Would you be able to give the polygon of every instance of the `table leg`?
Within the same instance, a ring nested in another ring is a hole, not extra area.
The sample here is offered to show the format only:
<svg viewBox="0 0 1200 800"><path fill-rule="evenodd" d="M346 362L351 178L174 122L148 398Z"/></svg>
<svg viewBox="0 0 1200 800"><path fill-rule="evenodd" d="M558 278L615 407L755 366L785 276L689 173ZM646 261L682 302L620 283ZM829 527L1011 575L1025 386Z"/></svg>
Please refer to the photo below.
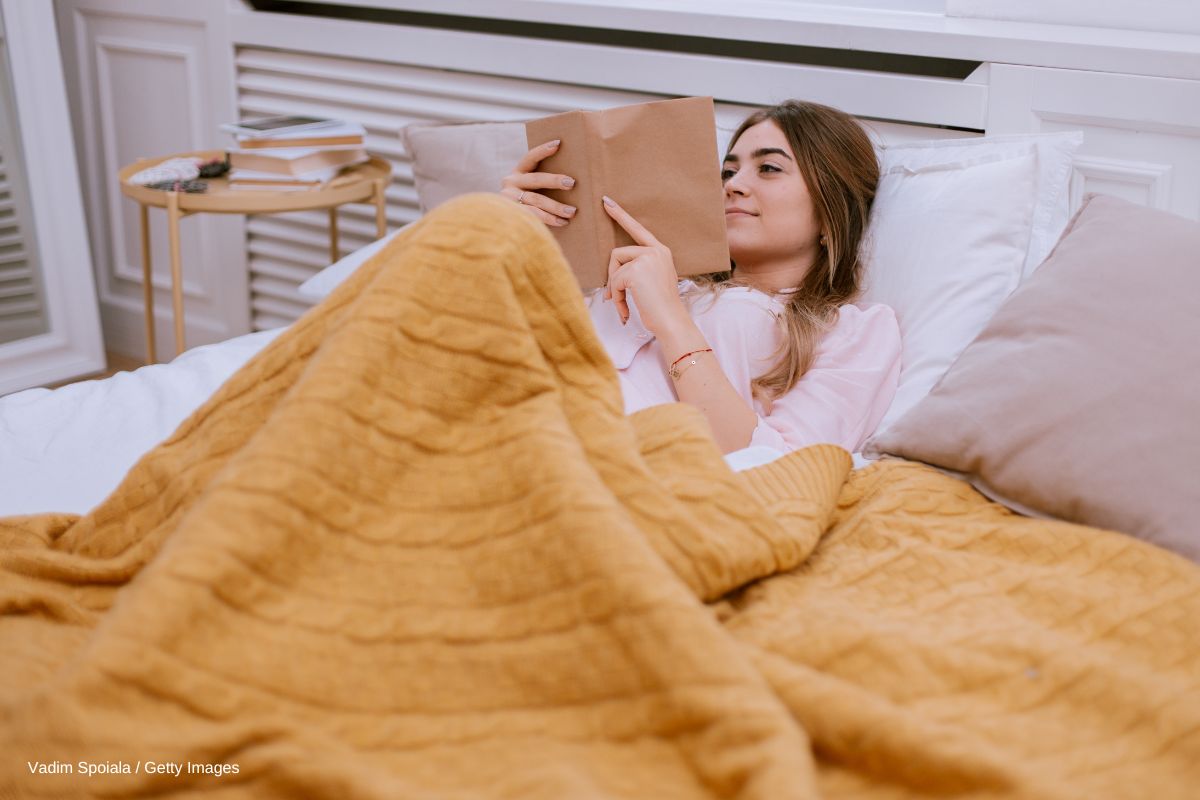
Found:
<svg viewBox="0 0 1200 800"><path fill-rule="evenodd" d="M375 190L374 195L376 210L377 238L381 238L386 235L386 210L385 187L385 180L381 178L375 180Z"/></svg>
<svg viewBox="0 0 1200 800"><path fill-rule="evenodd" d="M140 214L143 278L143 291L145 322L145 332L147 352L147 364L156 364L155 322L154 315L154 291L152 281L152 264L148 206L139 204Z"/></svg>
<svg viewBox="0 0 1200 800"><path fill-rule="evenodd" d="M339 247L338 234L337 211L337 206L333 206L329 210L330 251L330 259L331 263L335 262L339 260Z"/></svg>
<svg viewBox="0 0 1200 800"><path fill-rule="evenodd" d="M178 192L167 192L168 231L172 279L172 293L175 329L176 354L182 354L186 348L184 334L184 310L183 303L179 224L181 217Z"/></svg>

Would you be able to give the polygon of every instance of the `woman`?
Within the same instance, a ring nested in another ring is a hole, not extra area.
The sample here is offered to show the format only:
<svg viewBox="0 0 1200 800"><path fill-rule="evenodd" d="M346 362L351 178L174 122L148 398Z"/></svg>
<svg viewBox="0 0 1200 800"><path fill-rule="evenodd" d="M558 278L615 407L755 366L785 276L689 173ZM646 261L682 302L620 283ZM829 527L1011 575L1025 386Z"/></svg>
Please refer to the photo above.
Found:
<svg viewBox="0 0 1200 800"><path fill-rule="evenodd" d="M863 272L860 250L880 172L869 138L854 119L831 107L793 100L752 113L735 132L723 164L726 227L732 264L730 272L680 282L669 249L610 198L604 198L604 209L636 242L611 251L608 283L602 298L590 297L591 316L620 376L627 413L659 403L681 400L699 408L706 416L724 453L759 444L783 452L826 441L856 452L882 418L896 391L900 368L900 333L892 310L883 305L853 306ZM576 210L535 191L574 185L571 176L536 172L538 164L560 147L556 140L531 149L503 183L502 192L552 227L567 225Z"/></svg>

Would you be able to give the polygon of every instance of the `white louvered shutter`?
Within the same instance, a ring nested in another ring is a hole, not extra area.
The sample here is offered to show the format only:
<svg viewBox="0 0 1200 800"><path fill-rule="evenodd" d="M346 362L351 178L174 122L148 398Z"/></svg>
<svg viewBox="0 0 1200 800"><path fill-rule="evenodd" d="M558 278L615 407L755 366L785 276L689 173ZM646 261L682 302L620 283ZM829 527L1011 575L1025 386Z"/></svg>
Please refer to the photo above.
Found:
<svg viewBox="0 0 1200 800"><path fill-rule="evenodd" d="M36 269L37 260L34 234L26 180L21 164L18 121L12 111L15 107L8 75L8 52L5 41L0 34L0 343L24 338L45 332L48 328L41 291L39 274Z"/></svg>

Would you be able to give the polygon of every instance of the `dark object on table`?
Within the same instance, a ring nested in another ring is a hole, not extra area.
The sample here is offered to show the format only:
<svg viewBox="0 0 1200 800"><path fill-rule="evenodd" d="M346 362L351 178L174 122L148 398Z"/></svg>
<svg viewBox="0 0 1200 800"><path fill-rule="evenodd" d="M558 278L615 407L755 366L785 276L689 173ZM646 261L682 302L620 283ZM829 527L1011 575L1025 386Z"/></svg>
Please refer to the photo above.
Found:
<svg viewBox="0 0 1200 800"><path fill-rule="evenodd" d="M222 177L228 173L230 169L230 164L227 153L223 159L213 159L199 165L199 178L217 178Z"/></svg>
<svg viewBox="0 0 1200 800"><path fill-rule="evenodd" d="M190 193L204 193L207 189L208 185L205 181L195 180L169 180L146 184L147 188L164 191L172 191Z"/></svg>

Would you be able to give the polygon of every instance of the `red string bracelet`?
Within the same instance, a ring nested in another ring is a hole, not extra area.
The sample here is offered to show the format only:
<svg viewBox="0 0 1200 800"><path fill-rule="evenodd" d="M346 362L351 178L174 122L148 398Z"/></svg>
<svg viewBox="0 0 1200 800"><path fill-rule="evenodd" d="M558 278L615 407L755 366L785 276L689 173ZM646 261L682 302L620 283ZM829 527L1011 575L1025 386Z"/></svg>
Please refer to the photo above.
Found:
<svg viewBox="0 0 1200 800"><path fill-rule="evenodd" d="M683 371L677 367L679 363L690 356L706 352L713 352L712 348L702 348L685 353L674 361L668 369L668 373L673 379L678 380L681 376ZM685 368L696 363L694 358Z"/></svg>

